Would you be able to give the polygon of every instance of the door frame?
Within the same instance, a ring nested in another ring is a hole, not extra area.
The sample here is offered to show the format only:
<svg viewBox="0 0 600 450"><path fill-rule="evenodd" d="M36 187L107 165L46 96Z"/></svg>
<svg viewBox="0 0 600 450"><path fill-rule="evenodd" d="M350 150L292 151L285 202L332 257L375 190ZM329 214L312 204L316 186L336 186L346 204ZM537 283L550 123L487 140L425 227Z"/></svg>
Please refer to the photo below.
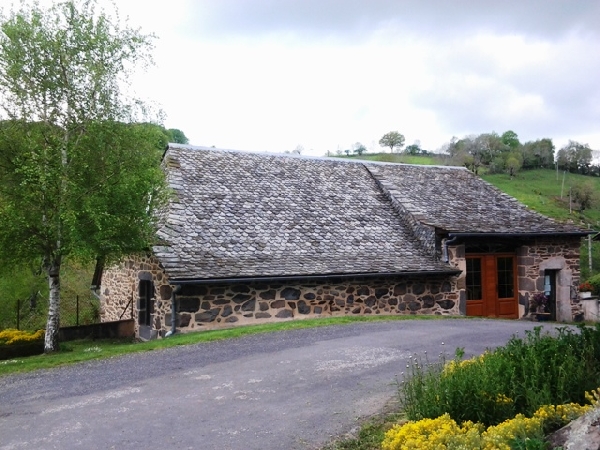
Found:
<svg viewBox="0 0 600 450"><path fill-rule="evenodd" d="M155 292L154 291L154 283L150 280L144 278L139 280L138 285L138 302L137 306L138 320L138 335L141 339L148 340L152 339L152 322L154 311Z"/></svg>
<svg viewBox="0 0 600 450"><path fill-rule="evenodd" d="M481 261L480 266L480 276L479 283L480 299L469 299L469 274L468 269L466 275L466 289L467 293L466 308L466 316L492 317L511 318L518 319L518 289L517 256L515 252L503 252L501 253L471 253L464 255L469 266L468 260L478 259ZM498 258L512 258L512 297L498 297L499 293L498 280Z"/></svg>

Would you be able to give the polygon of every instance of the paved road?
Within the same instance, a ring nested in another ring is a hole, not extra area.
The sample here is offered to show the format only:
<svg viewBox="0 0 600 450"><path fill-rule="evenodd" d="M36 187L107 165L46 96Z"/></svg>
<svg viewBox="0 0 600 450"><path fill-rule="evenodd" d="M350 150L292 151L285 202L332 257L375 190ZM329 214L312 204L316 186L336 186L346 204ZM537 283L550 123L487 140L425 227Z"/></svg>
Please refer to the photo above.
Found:
<svg viewBox="0 0 600 450"><path fill-rule="evenodd" d="M411 354L437 356L441 352L452 354L456 347L464 347L467 355L480 354L485 348L501 345L512 335L534 327L530 321L458 320L367 323L274 333L134 355L28 374L0 377L0 449L135 449L154 448L248 450L315 449L336 436L352 430L362 418L377 413L396 394L395 381Z"/></svg>

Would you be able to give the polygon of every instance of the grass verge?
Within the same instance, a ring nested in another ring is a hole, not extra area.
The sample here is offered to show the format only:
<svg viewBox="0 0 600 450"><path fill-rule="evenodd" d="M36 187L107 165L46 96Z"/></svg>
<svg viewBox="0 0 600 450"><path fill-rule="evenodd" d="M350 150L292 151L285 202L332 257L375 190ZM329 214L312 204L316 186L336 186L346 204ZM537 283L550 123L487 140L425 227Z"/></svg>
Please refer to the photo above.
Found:
<svg viewBox="0 0 600 450"><path fill-rule="evenodd" d="M228 329L195 332L175 335L165 339L142 342L125 339L117 340L113 339L103 340L80 340L61 343L61 351L53 354L32 356L4 361L0 361L0 376L12 373L28 372L40 369L46 369L86 361L107 358L131 353L151 351L182 345L188 345L226 339L232 339L255 334L309 328L365 322L408 320L441 320L442 316L426 316L408 315L404 316L342 317L309 319L258 325L240 326Z"/></svg>
<svg viewBox="0 0 600 450"><path fill-rule="evenodd" d="M370 419L361 426L357 436L344 438L338 440L324 447L322 450L380 450L382 441L384 440L385 434L388 431L396 424L403 420L404 415L397 413L387 413Z"/></svg>

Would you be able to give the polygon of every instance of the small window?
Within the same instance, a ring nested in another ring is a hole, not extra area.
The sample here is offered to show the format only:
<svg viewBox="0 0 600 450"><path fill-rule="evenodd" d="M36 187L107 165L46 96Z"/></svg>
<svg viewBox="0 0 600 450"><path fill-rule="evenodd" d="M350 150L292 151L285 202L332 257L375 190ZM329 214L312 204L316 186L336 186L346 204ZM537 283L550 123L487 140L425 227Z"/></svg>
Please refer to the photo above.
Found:
<svg viewBox="0 0 600 450"><path fill-rule="evenodd" d="M138 321L139 325L147 326L151 326L151 318L153 311L154 286L152 281L146 280L140 280L139 285L139 312Z"/></svg>
<svg viewBox="0 0 600 450"><path fill-rule="evenodd" d="M514 284L513 261L513 257L497 257L497 272L498 294L498 298L510 298L514 297Z"/></svg>
<svg viewBox="0 0 600 450"><path fill-rule="evenodd" d="M467 300L482 300L482 283L481 262L481 258L467 258L466 263L467 272L466 275Z"/></svg>

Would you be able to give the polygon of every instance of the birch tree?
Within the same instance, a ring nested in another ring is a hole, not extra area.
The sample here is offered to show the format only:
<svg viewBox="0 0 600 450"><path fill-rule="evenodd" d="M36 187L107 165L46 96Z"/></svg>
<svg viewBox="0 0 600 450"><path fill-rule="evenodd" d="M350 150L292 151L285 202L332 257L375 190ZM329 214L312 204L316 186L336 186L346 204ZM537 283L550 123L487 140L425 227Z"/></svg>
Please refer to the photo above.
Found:
<svg viewBox="0 0 600 450"><path fill-rule="evenodd" d="M109 14L98 8L95 0L73 0L57 3L44 10L36 2L2 15L0 22L0 90L2 113L0 128L0 261L5 264L38 260L42 265L49 284L49 307L46 330L45 352L58 351L61 266L66 256L90 261L97 257L110 259L148 246L154 234L153 210L164 198L164 178L159 164L161 151L156 148L161 128L134 123L149 120L143 104L127 93L132 69L151 63L152 37L121 23L116 12Z"/></svg>

